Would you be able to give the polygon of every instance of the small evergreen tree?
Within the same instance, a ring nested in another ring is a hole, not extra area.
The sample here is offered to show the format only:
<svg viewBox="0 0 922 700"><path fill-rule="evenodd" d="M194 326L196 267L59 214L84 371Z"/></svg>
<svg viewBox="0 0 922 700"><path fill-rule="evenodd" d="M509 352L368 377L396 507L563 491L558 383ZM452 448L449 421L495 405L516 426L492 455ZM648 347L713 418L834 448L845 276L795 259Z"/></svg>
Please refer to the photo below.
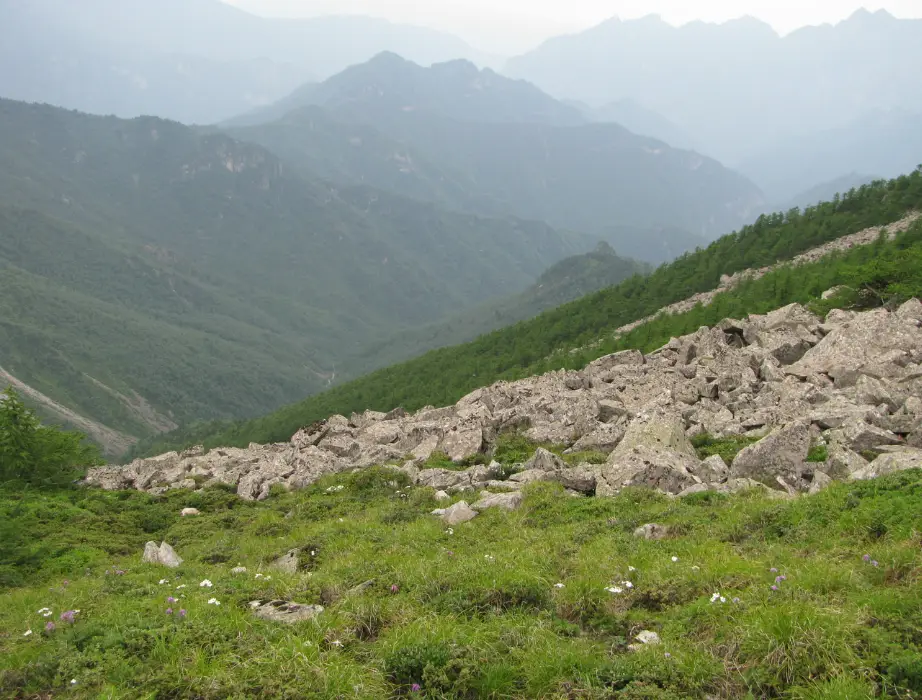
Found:
<svg viewBox="0 0 922 700"><path fill-rule="evenodd" d="M69 482L79 475L81 469L101 463L98 448L87 442L84 435L43 425L31 410L26 406L17 392L11 387L0 395L0 482L17 481L37 485L59 485Z"/></svg>

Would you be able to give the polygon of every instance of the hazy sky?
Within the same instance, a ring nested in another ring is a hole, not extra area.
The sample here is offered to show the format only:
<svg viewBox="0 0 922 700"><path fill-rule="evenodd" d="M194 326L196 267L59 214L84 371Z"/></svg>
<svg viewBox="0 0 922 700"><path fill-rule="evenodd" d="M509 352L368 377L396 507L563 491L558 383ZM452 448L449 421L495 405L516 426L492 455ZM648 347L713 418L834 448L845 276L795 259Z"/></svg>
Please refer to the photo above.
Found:
<svg viewBox="0 0 922 700"><path fill-rule="evenodd" d="M224 0L258 14L292 16L312 16L324 14L364 14L446 30L458 34L479 48L496 53L515 53L527 50L549 36L581 30L616 15L626 19L657 13L671 23L680 24L696 19L723 21L749 14L764 20L783 33L804 25L840 21L862 6L872 10L884 8L899 17L922 17L922 0L753 0Z"/></svg>

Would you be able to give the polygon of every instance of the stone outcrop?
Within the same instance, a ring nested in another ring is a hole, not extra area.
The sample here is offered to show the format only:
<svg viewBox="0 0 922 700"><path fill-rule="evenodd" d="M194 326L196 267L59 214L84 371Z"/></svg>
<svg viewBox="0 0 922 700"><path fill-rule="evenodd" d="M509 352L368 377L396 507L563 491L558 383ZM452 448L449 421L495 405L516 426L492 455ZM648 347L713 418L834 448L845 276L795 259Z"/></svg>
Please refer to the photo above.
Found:
<svg viewBox="0 0 922 700"><path fill-rule="evenodd" d="M150 541L146 543L142 558L142 562L161 565L170 568L178 568L184 561L167 542L163 542L158 546L156 542Z"/></svg>
<svg viewBox="0 0 922 700"><path fill-rule="evenodd" d="M914 300L893 311L831 311L824 320L795 304L761 316L728 320L672 341L646 356L633 349L597 359L581 371L559 371L514 382L501 382L476 390L453 406L334 416L299 430L288 443L174 452L120 466L91 469L86 483L109 489L137 489L157 494L174 488L197 489L218 483L233 486L242 499L264 500L273 488L300 489L327 475L381 463L402 471L415 483L445 494L516 491L535 481L551 481L579 494L613 495L628 486L647 486L672 494L764 488L780 496L819 489L832 480L867 478L915 466L922 443L922 303ZM499 434L518 430L537 443L561 445L571 454L587 451L609 455L604 465L569 465L551 451L539 450L524 464L447 469L425 468L428 457L440 451L457 463L491 452ZM703 433L717 438L744 435L760 439L727 464L718 458L699 459L688 438ZM823 444L829 456L825 463L807 463L808 451Z"/></svg>
<svg viewBox="0 0 922 700"><path fill-rule="evenodd" d="M287 624L293 624L314 619L325 609L319 605L311 605L279 600L268 601L256 600L249 603L253 615L262 620Z"/></svg>

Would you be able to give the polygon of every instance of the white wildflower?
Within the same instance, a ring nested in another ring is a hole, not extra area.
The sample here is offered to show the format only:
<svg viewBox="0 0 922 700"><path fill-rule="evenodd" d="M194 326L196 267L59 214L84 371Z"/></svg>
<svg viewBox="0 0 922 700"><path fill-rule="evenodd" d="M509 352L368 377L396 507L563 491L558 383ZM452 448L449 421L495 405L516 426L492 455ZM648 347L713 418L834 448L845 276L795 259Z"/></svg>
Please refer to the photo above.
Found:
<svg viewBox="0 0 922 700"><path fill-rule="evenodd" d="M727 601L726 597L722 596L719 599L722 604L726 603Z"/></svg>
<svg viewBox="0 0 922 700"><path fill-rule="evenodd" d="M717 601L720 597L720 593L719 592L715 592L711 597L710 602L713 603Z"/></svg>
<svg viewBox="0 0 922 700"><path fill-rule="evenodd" d="M167 584L170 582L166 579L161 579L160 581L159 579L158 585L162 585Z"/></svg>
<svg viewBox="0 0 922 700"><path fill-rule="evenodd" d="M699 571L700 569L700 567L696 565L691 567L691 570L695 571Z"/></svg>
<svg viewBox="0 0 922 700"><path fill-rule="evenodd" d="M187 585L185 584L181 584L176 587L177 590L183 589L187 587Z"/></svg>
<svg viewBox="0 0 922 700"><path fill-rule="evenodd" d="M635 572L636 570L637 569L633 566L628 566L628 571L631 572Z"/></svg>
<svg viewBox="0 0 922 700"><path fill-rule="evenodd" d="M23 633L23 636L26 637L31 636L33 633L31 629L28 629L27 631Z"/></svg>
<svg viewBox="0 0 922 700"><path fill-rule="evenodd" d="M495 561L495 557L491 555L485 555L485 559L488 561L492 562Z"/></svg>
<svg viewBox="0 0 922 700"><path fill-rule="evenodd" d="M256 573L255 575L255 579L259 579L264 578L263 574L259 573Z"/></svg>
<svg viewBox="0 0 922 700"><path fill-rule="evenodd" d="M451 528L449 528L446 530L446 534L451 535L455 534L454 533L454 530Z"/></svg>
<svg viewBox="0 0 922 700"><path fill-rule="evenodd" d="M332 643L333 646L342 647L343 645L343 643L339 640L334 640Z"/></svg>
<svg viewBox="0 0 922 700"><path fill-rule="evenodd" d="M556 583L554 587L558 589L560 589L564 588L564 584L562 583Z"/></svg>
<svg viewBox="0 0 922 700"><path fill-rule="evenodd" d="M216 598L212 598L207 601L207 604L211 605L220 606L221 604Z"/></svg>
<svg viewBox="0 0 922 700"><path fill-rule="evenodd" d="M634 586L632 582L630 581L622 581L621 584L623 586L627 589L632 589Z"/></svg>
<svg viewBox="0 0 922 700"><path fill-rule="evenodd" d="M206 587L210 588L213 587L213 583L210 580L206 579L199 583L200 587Z"/></svg>
<svg viewBox="0 0 922 700"><path fill-rule="evenodd" d="M675 563L679 561L679 558L676 556L672 556L671 559L672 562Z"/></svg>
<svg viewBox="0 0 922 700"><path fill-rule="evenodd" d="M43 617L47 618L52 616L53 614L51 610L47 610L49 611L43 613Z"/></svg>
<svg viewBox="0 0 922 700"><path fill-rule="evenodd" d="M620 587L616 586L611 586L613 587L606 588L605 590L613 594L620 594L624 592L624 589Z"/></svg>
<svg viewBox="0 0 922 700"><path fill-rule="evenodd" d="M72 679L69 684L73 686L77 684L77 680L76 679Z"/></svg>

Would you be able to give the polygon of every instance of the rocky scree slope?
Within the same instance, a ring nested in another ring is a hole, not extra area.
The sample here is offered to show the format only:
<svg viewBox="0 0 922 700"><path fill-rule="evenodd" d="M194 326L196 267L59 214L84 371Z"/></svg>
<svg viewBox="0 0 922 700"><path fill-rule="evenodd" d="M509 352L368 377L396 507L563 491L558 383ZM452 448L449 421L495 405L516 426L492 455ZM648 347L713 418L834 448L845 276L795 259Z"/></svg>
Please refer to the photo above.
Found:
<svg viewBox="0 0 922 700"><path fill-rule="evenodd" d="M302 488L326 474L388 463L406 471L417 484L451 492L486 489L516 489L536 479L558 481L576 494L612 495L629 486L644 486L679 495L708 490L732 491L761 486L783 495L815 491L836 479L865 479L922 465L922 303L915 298L892 312L882 308L860 313L833 309L824 320L797 304L743 320L728 320L673 341L646 356L633 349L600 358L580 371L562 371L479 389L452 406L407 413L401 409L331 417L297 432L289 442L238 449L191 450L89 471L87 483L109 489L137 489L155 493L222 483L235 486L241 499L265 499L274 485ZM552 453L540 450L509 479L497 463L460 470L423 468L433 453L441 451L457 463L488 453L501 433L521 430L534 443L565 444L570 452L597 451L609 455L605 464L568 467ZM744 435L752 441L727 465L719 455L699 460L690 438L704 434L726 439ZM827 459L816 463L817 448Z"/></svg>

